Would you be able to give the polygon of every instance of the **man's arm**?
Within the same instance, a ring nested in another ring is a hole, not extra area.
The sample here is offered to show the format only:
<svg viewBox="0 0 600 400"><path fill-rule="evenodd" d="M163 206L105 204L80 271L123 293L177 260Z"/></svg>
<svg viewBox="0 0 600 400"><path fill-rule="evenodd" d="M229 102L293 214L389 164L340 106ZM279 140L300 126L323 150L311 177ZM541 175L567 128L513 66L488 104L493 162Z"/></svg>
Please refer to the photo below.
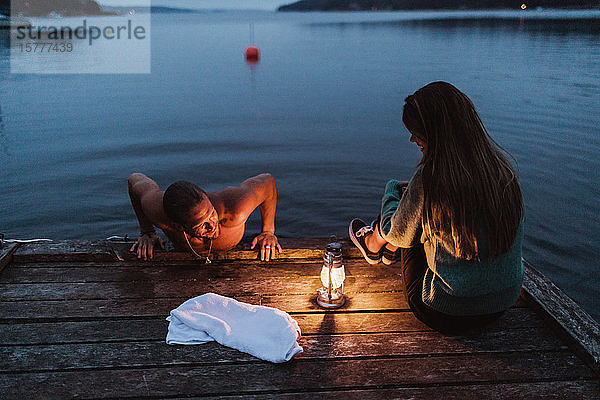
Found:
<svg viewBox="0 0 600 400"><path fill-rule="evenodd" d="M258 205L261 213L261 233L254 238L252 242L251 248L253 248L258 244L260 246L261 260L269 260L275 257L277 250L282 251L275 234L275 218L277 199L277 192L275 178L270 174L266 173L248 179L239 186L245 192L242 208L246 208L244 214L249 215Z"/></svg>
<svg viewBox="0 0 600 400"><path fill-rule="evenodd" d="M128 179L128 190L132 205L140 226L140 236L138 240L129 251L137 251L138 258L148 259L153 257L153 248L157 242L164 248L163 242L156 234L153 222L144 211L143 201L148 201L148 196L156 196L160 191L159 186L152 180L143 174L139 173L132 173Z"/></svg>
<svg viewBox="0 0 600 400"><path fill-rule="evenodd" d="M132 205L139 223L141 233L150 231L154 231L154 226L152 222L145 214L142 205L142 198L146 195L154 191L160 191L160 189L155 182L143 174L139 173L132 173L128 179L128 190Z"/></svg>

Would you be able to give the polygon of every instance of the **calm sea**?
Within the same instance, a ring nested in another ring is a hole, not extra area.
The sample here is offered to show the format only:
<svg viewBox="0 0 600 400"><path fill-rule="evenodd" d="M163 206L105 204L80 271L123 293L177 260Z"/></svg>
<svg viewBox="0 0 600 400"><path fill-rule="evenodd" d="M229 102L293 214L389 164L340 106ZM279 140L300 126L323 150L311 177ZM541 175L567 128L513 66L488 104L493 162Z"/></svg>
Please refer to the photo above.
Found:
<svg viewBox="0 0 600 400"><path fill-rule="evenodd" d="M437 80L449 80L472 98L493 138L510 152L518 164L526 202L526 238L523 255L600 320L600 151L600 12L458 13L328 13L290 14L233 11L155 14L152 18L152 73L148 75L36 75L10 74L9 51L5 33L0 48L0 231L8 238L99 239L114 235L137 235L138 229L127 193L126 178L133 171L145 172L164 188L175 180L187 179L211 191L238 183L247 177L269 170L277 179L279 195L276 230L280 236L345 236L348 222L356 216L369 221L378 214L382 189L389 178L409 179L421 154L409 140L401 121L403 98L425 84ZM242 52L250 42L250 25L263 56L258 66L246 65ZM247 230L257 232L259 217L255 214Z"/></svg>

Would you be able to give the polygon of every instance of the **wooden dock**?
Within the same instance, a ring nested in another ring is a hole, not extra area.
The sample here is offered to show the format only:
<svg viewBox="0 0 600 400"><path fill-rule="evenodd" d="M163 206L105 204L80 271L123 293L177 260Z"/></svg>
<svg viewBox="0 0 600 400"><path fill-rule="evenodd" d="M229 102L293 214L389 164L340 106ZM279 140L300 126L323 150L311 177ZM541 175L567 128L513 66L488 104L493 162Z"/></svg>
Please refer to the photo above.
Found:
<svg viewBox="0 0 600 400"><path fill-rule="evenodd" d="M326 239L280 239L285 251L275 262L260 262L246 244L233 251L216 254L212 264L203 264L184 253L159 253L152 262L140 262L127 253L131 243L101 241L3 245L0 249L0 399L130 398L335 399L600 399L599 364L600 331L597 323L534 269L527 265L524 290L517 304L486 329L464 335L447 336L433 331L416 319L409 310L400 289L399 266L369 266L349 243L344 243L348 303L337 311L324 311L316 306L315 297ZM303 330L299 343L305 351L287 363L271 364L213 342L194 346L170 346L165 343L168 313L189 298L211 291L249 303L272 306L290 313Z"/></svg>

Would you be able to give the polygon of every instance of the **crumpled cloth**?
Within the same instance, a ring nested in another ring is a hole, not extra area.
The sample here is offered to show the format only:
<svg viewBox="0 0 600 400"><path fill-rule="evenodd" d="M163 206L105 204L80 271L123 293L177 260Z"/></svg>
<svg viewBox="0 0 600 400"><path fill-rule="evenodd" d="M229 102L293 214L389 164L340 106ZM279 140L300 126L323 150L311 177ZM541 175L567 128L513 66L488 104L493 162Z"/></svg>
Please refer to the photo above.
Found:
<svg viewBox="0 0 600 400"><path fill-rule="evenodd" d="M166 320L170 321L166 340L167 344L179 344L190 345L207 343L214 340L221 344L247 353L264 360L276 363L288 361L295 355L303 351L302 347L298 345L297 340L302 334L296 321L286 312L271 307L261 306L240 302L234 299L211 293L205 294L188 300L172 311Z"/></svg>

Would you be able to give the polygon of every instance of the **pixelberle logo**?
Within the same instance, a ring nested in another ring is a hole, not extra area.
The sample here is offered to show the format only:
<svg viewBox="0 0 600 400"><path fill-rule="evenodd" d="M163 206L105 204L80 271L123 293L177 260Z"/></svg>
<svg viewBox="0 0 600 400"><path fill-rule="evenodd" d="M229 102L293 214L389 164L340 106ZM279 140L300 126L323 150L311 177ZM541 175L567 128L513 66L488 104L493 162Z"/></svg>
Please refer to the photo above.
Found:
<svg viewBox="0 0 600 400"><path fill-rule="evenodd" d="M151 48L150 43L150 19L151 15L150 0L137 0L135 8L116 7L103 8L92 0L12 0L10 12L11 24L10 34L11 42L11 74L99 73L122 74L139 74L150 73Z"/></svg>

